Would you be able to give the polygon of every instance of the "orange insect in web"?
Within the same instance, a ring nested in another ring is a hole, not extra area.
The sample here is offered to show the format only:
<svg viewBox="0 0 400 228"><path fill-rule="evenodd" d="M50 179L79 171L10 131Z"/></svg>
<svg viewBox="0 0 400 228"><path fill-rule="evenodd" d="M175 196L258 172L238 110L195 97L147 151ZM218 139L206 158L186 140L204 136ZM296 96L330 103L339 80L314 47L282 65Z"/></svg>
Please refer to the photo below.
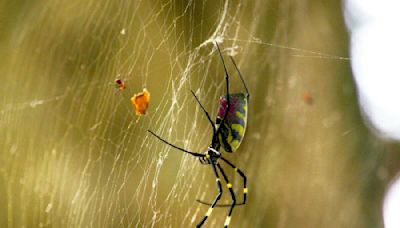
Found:
<svg viewBox="0 0 400 228"><path fill-rule="evenodd" d="M136 111L136 115L141 116L141 115L145 115L149 105L150 99L150 94L145 87L143 90L144 91L134 95L131 99L131 101Z"/></svg>

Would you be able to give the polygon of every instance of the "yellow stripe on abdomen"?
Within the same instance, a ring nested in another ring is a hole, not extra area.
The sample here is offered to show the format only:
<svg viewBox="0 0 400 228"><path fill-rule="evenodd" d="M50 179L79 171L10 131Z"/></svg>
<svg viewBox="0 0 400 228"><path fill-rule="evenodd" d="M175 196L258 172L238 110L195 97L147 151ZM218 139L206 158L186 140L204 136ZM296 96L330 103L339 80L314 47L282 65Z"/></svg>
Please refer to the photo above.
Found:
<svg viewBox="0 0 400 228"><path fill-rule="evenodd" d="M232 124L231 128L237 132L241 137L242 138L243 138L245 131L244 127L240 124Z"/></svg>

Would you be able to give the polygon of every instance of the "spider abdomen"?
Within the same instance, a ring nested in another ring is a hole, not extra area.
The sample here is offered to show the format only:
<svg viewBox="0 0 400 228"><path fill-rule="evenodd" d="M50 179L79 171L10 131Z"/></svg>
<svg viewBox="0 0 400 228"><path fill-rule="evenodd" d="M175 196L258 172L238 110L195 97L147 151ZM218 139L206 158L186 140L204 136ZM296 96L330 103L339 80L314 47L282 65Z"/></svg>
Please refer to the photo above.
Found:
<svg viewBox="0 0 400 228"><path fill-rule="evenodd" d="M245 134L247 119L248 95L243 93L236 93L234 94L229 94L229 98L230 104L229 110L227 110L227 96L222 96L219 101L219 108L216 123L218 128L220 129L218 135L218 139L220 143L226 152L233 152L237 150L241 143ZM225 120L223 124L221 123L227 111L228 113Z"/></svg>

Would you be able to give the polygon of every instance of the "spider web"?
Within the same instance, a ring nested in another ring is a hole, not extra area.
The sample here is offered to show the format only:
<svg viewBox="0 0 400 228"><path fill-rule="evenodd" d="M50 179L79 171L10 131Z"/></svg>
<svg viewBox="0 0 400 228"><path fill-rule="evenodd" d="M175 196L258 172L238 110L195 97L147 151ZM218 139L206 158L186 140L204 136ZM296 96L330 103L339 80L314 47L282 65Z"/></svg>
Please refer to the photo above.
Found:
<svg viewBox="0 0 400 228"><path fill-rule="evenodd" d="M16 19L3 27L10 33L3 35L2 53L9 56L0 67L4 74L0 114L1 137L1 200L2 204L0 224L11 227L183 227L194 226L206 212L207 206L196 203L195 199L212 201L217 192L211 168L202 165L193 158L169 147L147 133L147 128L174 144L191 151L202 152L209 146L212 132L206 118L190 93L192 88L212 117L216 115L218 99L225 91L222 66L213 43L219 41L224 56L234 56L251 91L249 129L239 152L225 156L245 171L250 180L250 206L238 207L234 210L232 227L264 227L270 223L289 228L288 216L300 217L305 212L294 213L290 205L302 202L298 196L306 190L300 190L290 196L278 193L278 189L285 188L285 181L274 182L275 186L268 185L281 170L290 171L281 159L292 157L290 152L281 157L277 154L295 149L307 151L295 144L281 147L282 137L293 138L301 145L304 138L297 133L285 133L278 130L293 124L303 126L307 121L303 118L291 121L280 118L278 113L314 115L294 105L299 96L292 100L281 91L292 87L291 94L302 93L307 83L295 77L284 77L295 73L285 70L286 58L323 62L341 69L348 64L345 52L333 52L337 46L323 43L327 48L322 51L314 51L289 45L288 32L293 19L285 13L291 8L302 9L301 4L292 6L287 0L280 3L259 1L68 1L43 0L35 3L25 3L12 7ZM351 118L344 119L340 112L322 108L325 116L321 121L323 125L338 134L359 134L360 121L350 126ZM129 98L146 87L151 92L151 101L147 116L135 117ZM360 216L359 201L345 203L340 224L361 225L348 217L347 212ZM313 186L327 186L323 180L331 171L322 167L305 168L303 174L318 172L308 190L313 191ZM221 227L226 215L226 209L216 209L206 222L206 227ZM231 91L241 91L242 87L231 63L226 60L231 77ZM241 201L242 181L231 169L225 168ZM123 79L127 85L126 91L117 91L110 85L116 77ZM306 158L322 164L334 156L333 152L320 159L314 152ZM332 181L344 187L353 177L342 181L344 173ZM309 143L313 152L324 147L318 139L316 144ZM310 214L303 227L312 227L315 222ZM229 194L225 194L220 203L230 202ZM263 213L280 208L266 219ZM327 143L333 149L336 140ZM289 175L289 179L295 183L295 175ZM330 203L338 199L330 195ZM343 110L337 103L334 109ZM299 69L299 76L307 73ZM289 159L290 164L295 165L295 160ZM335 209L326 209L327 215ZM273 161L266 166L266 159ZM285 195L282 201L275 199Z"/></svg>

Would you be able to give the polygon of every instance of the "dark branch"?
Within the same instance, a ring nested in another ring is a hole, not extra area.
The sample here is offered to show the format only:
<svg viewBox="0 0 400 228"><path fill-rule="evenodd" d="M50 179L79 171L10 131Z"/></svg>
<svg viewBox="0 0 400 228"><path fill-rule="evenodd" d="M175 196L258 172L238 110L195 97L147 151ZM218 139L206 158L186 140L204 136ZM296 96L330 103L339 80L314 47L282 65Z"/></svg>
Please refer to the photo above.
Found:
<svg viewBox="0 0 400 228"><path fill-rule="evenodd" d="M232 204L216 204L215 207L231 207ZM210 206L213 204L197 199L196 201L199 203ZM240 206L246 204L244 203L238 203L240 204L235 204L235 206Z"/></svg>

